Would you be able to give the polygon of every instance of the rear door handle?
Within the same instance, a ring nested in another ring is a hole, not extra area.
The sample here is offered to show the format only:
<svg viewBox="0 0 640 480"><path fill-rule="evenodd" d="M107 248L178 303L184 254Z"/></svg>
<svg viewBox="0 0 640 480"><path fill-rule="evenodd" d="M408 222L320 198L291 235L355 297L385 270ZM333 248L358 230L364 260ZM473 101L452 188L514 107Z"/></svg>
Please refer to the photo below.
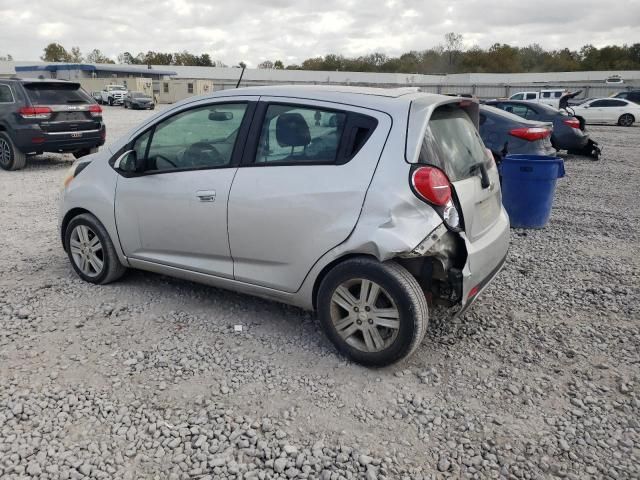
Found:
<svg viewBox="0 0 640 480"><path fill-rule="evenodd" d="M214 202L216 198L216 191L214 190L201 190L196 192L196 196L203 202Z"/></svg>

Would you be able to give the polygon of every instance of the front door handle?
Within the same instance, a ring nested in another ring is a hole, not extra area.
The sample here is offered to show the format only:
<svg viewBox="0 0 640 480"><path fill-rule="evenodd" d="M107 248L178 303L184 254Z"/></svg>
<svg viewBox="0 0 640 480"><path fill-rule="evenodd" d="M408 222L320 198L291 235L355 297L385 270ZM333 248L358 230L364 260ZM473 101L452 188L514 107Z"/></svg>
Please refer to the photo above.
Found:
<svg viewBox="0 0 640 480"><path fill-rule="evenodd" d="M196 196L203 202L214 202L216 198L216 191L214 190L201 190L196 192Z"/></svg>

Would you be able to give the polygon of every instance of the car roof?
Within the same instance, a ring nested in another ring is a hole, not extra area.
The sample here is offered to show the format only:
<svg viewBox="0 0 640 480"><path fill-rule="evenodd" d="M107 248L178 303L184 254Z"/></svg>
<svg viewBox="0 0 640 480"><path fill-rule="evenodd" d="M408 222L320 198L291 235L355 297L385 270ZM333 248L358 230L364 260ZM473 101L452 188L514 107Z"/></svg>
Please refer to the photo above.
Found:
<svg viewBox="0 0 640 480"><path fill-rule="evenodd" d="M304 99L340 103L368 108L382 108L396 106L408 106L413 100L421 99L421 102L429 104L449 103L455 102L457 98L436 94L420 92L417 87L390 88L381 88L335 85L280 85L278 86L261 86L222 90L197 97L191 97L186 102L232 96L267 96Z"/></svg>
<svg viewBox="0 0 640 480"><path fill-rule="evenodd" d="M523 100L501 99L493 99L495 100L490 100L484 103L490 106L497 103L505 103L525 105L534 109L538 109L549 112L547 113L557 112L557 110L551 106L536 102L532 102Z"/></svg>

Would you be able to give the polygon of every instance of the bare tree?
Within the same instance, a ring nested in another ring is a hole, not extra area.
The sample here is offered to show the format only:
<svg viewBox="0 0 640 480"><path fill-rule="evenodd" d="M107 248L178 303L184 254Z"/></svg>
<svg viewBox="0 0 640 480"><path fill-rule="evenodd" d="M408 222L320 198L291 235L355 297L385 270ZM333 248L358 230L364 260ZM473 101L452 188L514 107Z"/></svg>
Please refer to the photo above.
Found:
<svg viewBox="0 0 640 480"><path fill-rule="evenodd" d="M462 50L463 43L463 36L454 32L450 32L445 35L445 49L448 54L449 64L449 68L453 67L454 59L455 55Z"/></svg>

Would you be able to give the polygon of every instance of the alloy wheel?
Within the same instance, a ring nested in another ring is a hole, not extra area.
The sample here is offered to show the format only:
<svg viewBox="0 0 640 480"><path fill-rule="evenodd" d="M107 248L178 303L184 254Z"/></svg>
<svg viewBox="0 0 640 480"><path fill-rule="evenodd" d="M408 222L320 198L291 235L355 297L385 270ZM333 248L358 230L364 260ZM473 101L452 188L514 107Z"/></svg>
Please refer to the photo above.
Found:
<svg viewBox="0 0 640 480"><path fill-rule="evenodd" d="M7 168L10 164L12 156L11 152L11 148L9 144L5 138L0 138L0 163Z"/></svg>
<svg viewBox="0 0 640 480"><path fill-rule="evenodd" d="M81 272L89 277L96 277L101 273L104 267L104 255L103 246L98 236L92 229L85 225L78 225L73 230L71 234L69 247L75 264Z"/></svg>
<svg viewBox="0 0 640 480"><path fill-rule="evenodd" d="M620 118L620 125L627 127L631 125L632 125L633 121L632 117L630 115L626 114Z"/></svg>
<svg viewBox="0 0 640 480"><path fill-rule="evenodd" d="M358 278L341 283L335 290L331 298L330 314L333 325L337 332L344 341L352 347L364 352L380 352L392 345L396 339L400 328L400 312L390 295L378 284L368 279Z"/></svg>

